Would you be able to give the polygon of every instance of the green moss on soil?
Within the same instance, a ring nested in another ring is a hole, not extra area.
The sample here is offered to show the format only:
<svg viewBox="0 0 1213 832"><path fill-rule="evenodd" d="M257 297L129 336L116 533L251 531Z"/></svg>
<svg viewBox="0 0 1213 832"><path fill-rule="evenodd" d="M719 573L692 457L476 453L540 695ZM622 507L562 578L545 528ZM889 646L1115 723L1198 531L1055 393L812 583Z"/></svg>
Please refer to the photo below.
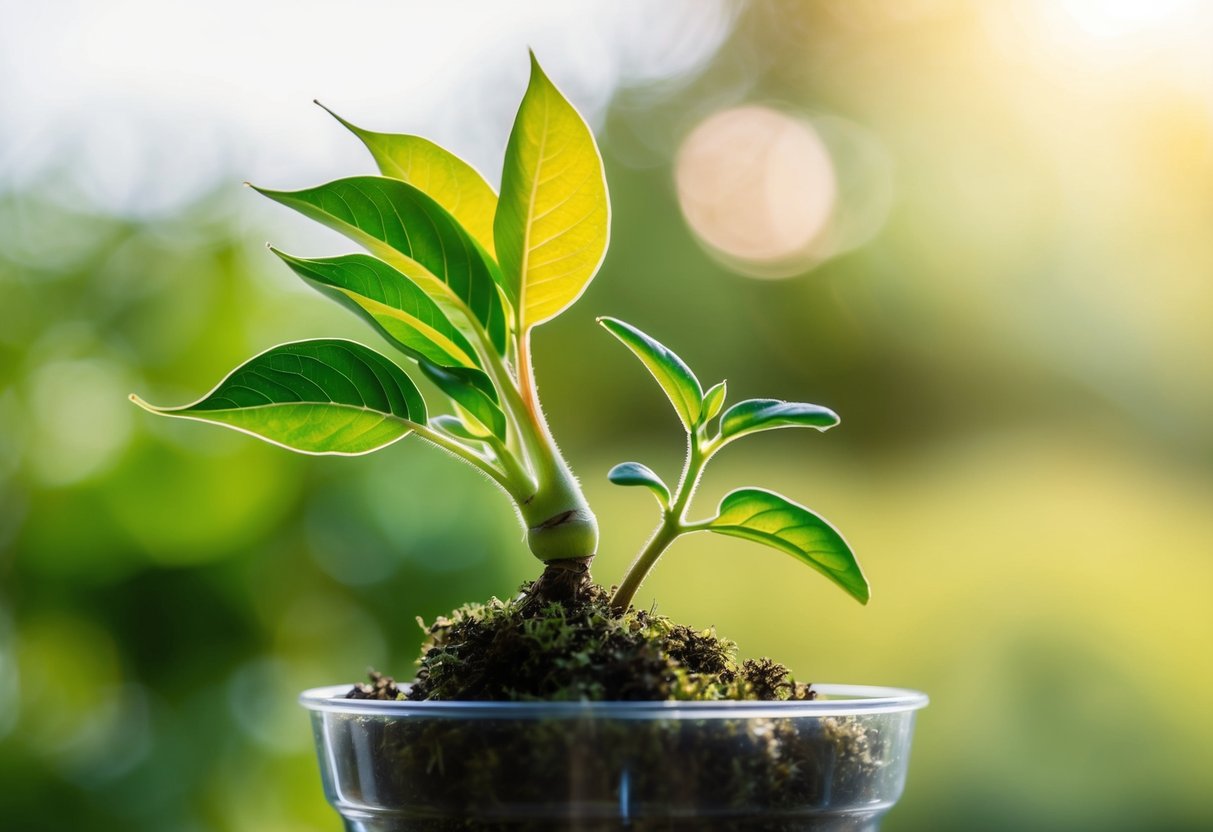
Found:
<svg viewBox="0 0 1213 832"><path fill-rule="evenodd" d="M610 608L608 592L595 586L579 601L528 604L525 585L519 599L466 605L428 625L421 623L426 632L415 680L405 693L388 678L373 674L371 683L357 686L350 695L355 698L484 701L670 700L674 701L814 699L810 686L794 680L786 667L769 659L739 661L735 642L719 637L713 629L697 630L633 607L620 614Z"/></svg>

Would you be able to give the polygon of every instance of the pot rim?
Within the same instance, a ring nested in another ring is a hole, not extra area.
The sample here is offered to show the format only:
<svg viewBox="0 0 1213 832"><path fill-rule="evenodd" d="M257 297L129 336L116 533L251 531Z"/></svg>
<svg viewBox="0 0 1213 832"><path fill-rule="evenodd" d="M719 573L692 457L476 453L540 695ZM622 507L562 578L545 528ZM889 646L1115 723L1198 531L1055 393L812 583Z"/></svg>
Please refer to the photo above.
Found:
<svg viewBox="0 0 1213 832"><path fill-rule="evenodd" d="M344 698L353 685L341 685L313 688L300 693L299 703L311 712L418 718L502 719L579 718L648 720L825 717L916 711L927 706L929 698L920 691L889 687L860 685L814 684L813 688L822 698L805 701L502 701L392 701Z"/></svg>

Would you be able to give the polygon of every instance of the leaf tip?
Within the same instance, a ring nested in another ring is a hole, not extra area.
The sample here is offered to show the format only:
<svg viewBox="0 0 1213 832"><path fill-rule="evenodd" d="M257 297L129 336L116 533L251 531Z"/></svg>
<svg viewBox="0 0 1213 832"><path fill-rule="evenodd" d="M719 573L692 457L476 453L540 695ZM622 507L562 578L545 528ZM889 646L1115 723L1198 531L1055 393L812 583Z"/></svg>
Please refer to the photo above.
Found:
<svg viewBox="0 0 1213 832"><path fill-rule="evenodd" d="M331 116L343 126L355 134L361 134L362 131L357 127L339 115L333 110L321 102L317 99L313 99L313 103L318 106Z"/></svg>
<svg viewBox="0 0 1213 832"><path fill-rule="evenodd" d="M530 65L530 77L528 86L533 87L537 84L551 86L551 82L538 60L533 47L528 46L528 50Z"/></svg>
<svg viewBox="0 0 1213 832"><path fill-rule="evenodd" d="M161 409L154 406L144 400L135 393L130 393L128 398L132 403L144 410L151 413L158 414L162 413Z"/></svg>

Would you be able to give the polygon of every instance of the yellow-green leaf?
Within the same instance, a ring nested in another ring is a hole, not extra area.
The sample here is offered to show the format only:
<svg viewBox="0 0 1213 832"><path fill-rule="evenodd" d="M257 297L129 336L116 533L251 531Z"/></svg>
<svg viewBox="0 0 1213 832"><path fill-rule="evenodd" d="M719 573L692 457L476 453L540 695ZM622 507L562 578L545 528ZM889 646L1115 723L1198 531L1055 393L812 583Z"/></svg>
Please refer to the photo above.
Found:
<svg viewBox="0 0 1213 832"><path fill-rule="evenodd" d="M674 352L636 327L611 317L599 317L598 322L633 352L649 371L665 392L687 430L692 433L703 420L704 396L700 383L687 364Z"/></svg>
<svg viewBox="0 0 1213 832"><path fill-rule="evenodd" d="M193 404L172 408L155 407L132 395L134 402L156 414L214 423L244 432L295 451L312 454L358 455L379 449L409 434L415 424L426 424L426 410L423 398L408 376L396 365L373 350L355 342L338 339L320 339L278 345L254 357L223 379L211 392Z"/></svg>
<svg viewBox="0 0 1213 832"><path fill-rule="evenodd" d="M825 520L806 508L770 491L754 488L743 488L731 492L722 499L717 516L705 527L710 531L762 543L782 551L819 571L864 605L870 600L870 587L850 547L840 533Z"/></svg>
<svg viewBox="0 0 1213 832"><path fill-rule="evenodd" d="M270 249L306 282L325 295L350 308L373 325L384 337L412 358L427 360L441 366L479 367L480 363L474 349L434 300L406 276L383 261L365 254L352 254L328 258L307 259L294 257L272 248Z"/></svg>
<svg viewBox="0 0 1213 832"><path fill-rule="evenodd" d="M468 415L500 439L505 439L507 428L506 417L500 407L498 396L491 380L483 371L474 368L442 367L423 360L418 363L422 373Z"/></svg>
<svg viewBox="0 0 1213 832"><path fill-rule="evenodd" d="M668 507L671 496L668 487L660 477L648 467L638 462L625 462L616 465L607 473L608 480L614 484L624 486L642 486L651 490L663 507Z"/></svg>
<svg viewBox="0 0 1213 832"><path fill-rule="evenodd" d="M520 333L559 314L580 296L600 266L609 241L610 208L602 160L591 132L584 120L542 71L532 53L530 82L521 104L507 146L499 200L494 225L494 237L506 293L514 301Z"/></svg>
<svg viewBox="0 0 1213 832"><path fill-rule="evenodd" d="M722 409L727 395L727 380L722 380L704 393L701 422L707 422L714 418Z"/></svg>
<svg viewBox="0 0 1213 832"><path fill-rule="evenodd" d="M441 205L414 186L392 178L364 176L342 179L313 188L288 193L253 187L260 193L348 236L412 279L438 301L448 298L462 304L483 328L497 351L504 351L507 331L505 308L498 286L500 276L497 265Z"/></svg>
<svg viewBox="0 0 1213 832"><path fill-rule="evenodd" d="M771 399L750 399L738 403L727 410L721 418L721 438L730 441L745 434L786 427L808 427L824 431L839 424L839 418L835 412L820 405Z"/></svg>
<svg viewBox="0 0 1213 832"><path fill-rule="evenodd" d="M385 176L408 182L431 197L449 212L490 255L495 257L493 226L498 199L493 189L478 171L462 159L431 141L415 135L380 133L363 129L349 122L320 103L316 102L363 142L372 155L381 173Z"/></svg>

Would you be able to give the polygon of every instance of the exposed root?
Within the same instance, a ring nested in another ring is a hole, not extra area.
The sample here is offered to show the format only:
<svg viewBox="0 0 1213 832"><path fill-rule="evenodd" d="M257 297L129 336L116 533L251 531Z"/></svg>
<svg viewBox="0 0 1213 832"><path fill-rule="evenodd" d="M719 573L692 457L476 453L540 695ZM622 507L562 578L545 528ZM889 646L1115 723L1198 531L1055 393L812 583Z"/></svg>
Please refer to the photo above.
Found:
<svg viewBox="0 0 1213 832"><path fill-rule="evenodd" d="M591 575L591 566L594 556L555 560L546 562L544 571L530 587L524 590L526 597L521 605L524 612L554 602L565 604L579 604L589 600L594 585Z"/></svg>

